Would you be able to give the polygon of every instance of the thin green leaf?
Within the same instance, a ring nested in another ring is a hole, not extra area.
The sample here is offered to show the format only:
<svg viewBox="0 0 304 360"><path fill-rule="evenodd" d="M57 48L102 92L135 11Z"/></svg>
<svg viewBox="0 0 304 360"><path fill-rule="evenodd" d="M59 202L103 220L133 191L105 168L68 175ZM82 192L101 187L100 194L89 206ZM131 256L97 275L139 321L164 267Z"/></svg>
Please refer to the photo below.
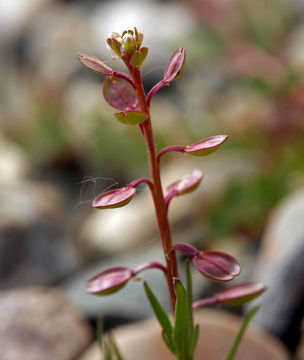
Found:
<svg viewBox="0 0 304 360"><path fill-rule="evenodd" d="M176 347L173 341L172 336L171 338L169 337L168 336L165 331L162 331L162 337L165 343L171 352L175 355L176 355Z"/></svg>
<svg viewBox="0 0 304 360"><path fill-rule="evenodd" d="M191 324L191 326L192 330L194 326L193 321L193 312L192 305L193 301L192 288L192 278L191 274L190 263L189 259L187 259L186 264L186 271L187 289L187 294L188 306L189 316Z"/></svg>
<svg viewBox="0 0 304 360"><path fill-rule="evenodd" d="M246 330L250 322L258 310L260 306L255 306L246 314L244 318L240 328L227 355L226 360L233 360L236 353L239 345Z"/></svg>
<svg viewBox="0 0 304 360"><path fill-rule="evenodd" d="M192 337L191 342L189 349L189 353L193 355L194 352L196 347L199 335L199 331L200 329L198 324L197 324L194 329L194 332Z"/></svg>
<svg viewBox="0 0 304 360"><path fill-rule="evenodd" d="M97 321L97 338L100 350L102 350L104 338L103 337L104 330L103 325L103 320L100 318L98 318Z"/></svg>
<svg viewBox="0 0 304 360"><path fill-rule="evenodd" d="M105 340L103 343L103 358L106 360L113 360L112 357L110 345L108 341L109 340Z"/></svg>
<svg viewBox="0 0 304 360"><path fill-rule="evenodd" d="M160 324L167 336L172 342L172 335L173 331L172 326L167 314L166 313L163 309L155 296L150 288L146 282L144 282L144 287L146 294L146 295L157 318Z"/></svg>
<svg viewBox="0 0 304 360"><path fill-rule="evenodd" d="M191 333L192 325L190 322L190 318L188 309L187 296L186 291L182 284L179 280L176 280L175 285L175 289L177 300L176 299L175 320L175 325L174 329L173 334L174 341L177 347L179 357L185 360L190 359L189 352L189 348L191 340Z"/></svg>
<svg viewBox="0 0 304 360"><path fill-rule="evenodd" d="M111 337L110 335L109 340L111 344L112 351L115 355L116 356L115 360L123 360L123 358L114 339L112 335Z"/></svg>

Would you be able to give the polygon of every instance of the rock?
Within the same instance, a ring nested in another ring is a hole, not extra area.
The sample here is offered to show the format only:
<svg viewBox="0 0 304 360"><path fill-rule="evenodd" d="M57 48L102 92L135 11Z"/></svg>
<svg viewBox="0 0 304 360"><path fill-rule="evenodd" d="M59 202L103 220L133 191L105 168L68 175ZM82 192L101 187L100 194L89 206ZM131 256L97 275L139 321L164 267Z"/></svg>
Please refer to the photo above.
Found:
<svg viewBox="0 0 304 360"><path fill-rule="evenodd" d="M262 305L260 310L254 320L273 334L279 337L288 347L291 351L295 351L300 338L301 326L302 320L304 316L304 284L303 280L304 264L303 260L304 254L304 190L299 190L287 198L274 212L268 224L262 244L259 257L257 261L255 274L257 279L263 282L268 286L268 290L259 298L258 302Z"/></svg>
<svg viewBox="0 0 304 360"><path fill-rule="evenodd" d="M195 314L195 319L200 325L200 335L194 360L202 359L202 353L205 360L223 360L229 349L235 335L240 325L240 318L222 311L208 309L204 309ZM113 331L114 337L123 356L130 360L153 360L157 359L162 360L171 360L175 359L163 343L159 324L153 319L120 327ZM289 359L288 353L282 344L265 332L257 328L249 328L244 337L238 349L235 360L270 360L285 360ZM100 351L96 343L78 360L100 360Z"/></svg>
<svg viewBox="0 0 304 360"><path fill-rule="evenodd" d="M0 356L1 360L73 360L83 352L89 344L92 338L91 330L88 324L74 307L70 305L61 292L53 288L30 287L5 291L1 291L0 296Z"/></svg>
<svg viewBox="0 0 304 360"><path fill-rule="evenodd" d="M51 284L66 276L76 269L81 262L81 258L68 233L68 217L64 209L64 196L52 186L23 180L2 184L0 189L0 286L4 288L35 284Z"/></svg>
<svg viewBox="0 0 304 360"><path fill-rule="evenodd" d="M0 170L1 176L0 183L10 182L15 180L24 178L28 173L30 168L29 161L25 153L17 145L12 142L8 141L0 132Z"/></svg>

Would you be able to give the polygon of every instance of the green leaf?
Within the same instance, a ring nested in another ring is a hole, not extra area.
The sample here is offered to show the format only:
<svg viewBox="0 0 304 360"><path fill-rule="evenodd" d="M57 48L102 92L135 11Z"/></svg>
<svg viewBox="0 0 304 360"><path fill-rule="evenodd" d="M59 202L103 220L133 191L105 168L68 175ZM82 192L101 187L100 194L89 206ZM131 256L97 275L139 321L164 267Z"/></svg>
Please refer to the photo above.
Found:
<svg viewBox="0 0 304 360"><path fill-rule="evenodd" d="M146 282L144 282L144 287L146 294L146 295L157 318L167 337L169 341L173 343L172 335L173 331L172 326L167 314L161 306L157 299L150 288Z"/></svg>
<svg viewBox="0 0 304 360"><path fill-rule="evenodd" d="M192 337L191 342L189 349L189 353L193 355L194 352L196 347L199 335L199 333L200 329L198 324L197 324L194 329L194 332Z"/></svg>
<svg viewBox="0 0 304 360"><path fill-rule="evenodd" d="M190 318L186 291L182 284L179 280L176 280L174 285L177 299L176 301L175 316L175 324L173 332L173 337L177 348L178 354L178 358L186 360L191 359L189 351L192 335L192 327L191 318Z"/></svg>
<svg viewBox="0 0 304 360"><path fill-rule="evenodd" d="M129 125L135 125L140 123L146 120L148 116L146 113L139 111L127 111L129 112L125 112L115 113L114 115L117 120L124 124Z"/></svg>
<svg viewBox="0 0 304 360"><path fill-rule="evenodd" d="M111 344L112 352L113 353L114 353L116 357L115 360L123 360L123 358L114 339L110 334L109 339Z"/></svg>
<svg viewBox="0 0 304 360"><path fill-rule="evenodd" d="M192 290L192 279L190 265L189 257L186 262L186 272L187 288L187 292L188 308L189 316L191 324L191 328L192 330L194 325L193 322L193 312L192 305L193 301Z"/></svg>
<svg viewBox="0 0 304 360"><path fill-rule="evenodd" d="M260 306L255 306L246 314L244 318L240 328L227 355L226 360L233 360L236 353L239 345L246 330L250 322L256 313L259 309Z"/></svg>
<svg viewBox="0 0 304 360"><path fill-rule="evenodd" d="M162 337L165 343L171 352L175 355L176 355L176 347L175 345L172 337L168 337L167 333L163 330L162 333Z"/></svg>

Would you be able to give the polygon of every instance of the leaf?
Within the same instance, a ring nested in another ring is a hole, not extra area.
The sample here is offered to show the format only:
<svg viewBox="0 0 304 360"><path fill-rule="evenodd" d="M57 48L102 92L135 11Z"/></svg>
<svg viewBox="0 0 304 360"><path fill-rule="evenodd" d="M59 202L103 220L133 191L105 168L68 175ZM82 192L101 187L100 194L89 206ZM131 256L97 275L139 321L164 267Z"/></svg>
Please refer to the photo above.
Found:
<svg viewBox="0 0 304 360"><path fill-rule="evenodd" d="M191 334L192 336L193 325L194 327L193 320L193 312L192 305L193 301L192 288L192 279L191 272L190 263L189 259L187 259L186 264L186 270L187 288L187 299L189 316L189 320L191 324Z"/></svg>
<svg viewBox="0 0 304 360"><path fill-rule="evenodd" d="M105 79L103 86L103 94L105 99L109 105L117 109L125 111L131 111L137 109L138 99L136 92L132 85L126 80L118 77L110 76Z"/></svg>
<svg viewBox="0 0 304 360"><path fill-rule="evenodd" d="M114 353L116 357L115 356L115 360L123 360L123 358L121 354L115 341L113 336L109 335L109 338L111 343L112 353Z"/></svg>
<svg viewBox="0 0 304 360"><path fill-rule="evenodd" d="M233 360L236 353L239 345L248 326L250 322L256 313L259 309L259 306L255 306L246 314L244 318L240 328L227 355L226 360Z"/></svg>
<svg viewBox="0 0 304 360"><path fill-rule="evenodd" d="M185 176L181 179L173 183L169 186L167 188L168 194L173 193L177 196L194 191L199 185L203 177L203 173L199 170L195 169L192 173Z"/></svg>
<svg viewBox="0 0 304 360"><path fill-rule="evenodd" d="M162 333L162 337L165 343L171 352L175 355L176 355L176 347L173 341L173 338L172 337L168 337L167 333L163 330Z"/></svg>
<svg viewBox="0 0 304 360"><path fill-rule="evenodd" d="M200 329L198 324L197 324L194 329L194 331L191 342L189 348L189 353L193 355L194 352L196 347L199 336L199 333Z"/></svg>
<svg viewBox="0 0 304 360"><path fill-rule="evenodd" d="M184 148L184 152L191 155L198 156L204 156L208 155L216 150L227 140L228 136L226 135L215 135L217 136L212 136L201 140L197 142L187 146Z"/></svg>
<svg viewBox="0 0 304 360"><path fill-rule="evenodd" d="M94 199L92 203L92 206L100 210L105 209L112 208L116 208L124 206L128 204L136 193L136 189L134 187L130 186L126 186L124 187L108 191L100 194L96 197Z"/></svg>
<svg viewBox="0 0 304 360"><path fill-rule="evenodd" d="M189 359L189 346L191 342L191 331L192 327L191 320L189 314L188 308L186 291L182 284L179 280L176 280L174 285L175 285L176 298L175 319L175 325L173 331L173 338L176 345L178 354L181 359Z"/></svg>
<svg viewBox="0 0 304 360"><path fill-rule="evenodd" d="M157 318L160 324L166 335L165 335L170 342L172 342L172 332L173 334L172 326L167 314L166 313L163 309L155 296L150 288L146 282L144 282L144 287L146 295L150 303L155 315Z"/></svg>
<svg viewBox="0 0 304 360"><path fill-rule="evenodd" d="M126 267L113 267L102 272L98 274L89 280L86 284L86 291L91 294L98 295L108 295L118 291L134 276L132 270Z"/></svg>
<svg viewBox="0 0 304 360"><path fill-rule="evenodd" d="M240 266L238 262L231 256L223 252L215 251L203 251L195 254L193 258L193 264L203 275L212 280L222 282L229 281L233 279L240 274Z"/></svg>
<svg viewBox="0 0 304 360"><path fill-rule="evenodd" d="M125 112L115 113L114 115L121 123L129 125L135 125L140 123L146 120L148 116L146 113L139 111L128 111L130 112Z"/></svg>
<svg viewBox="0 0 304 360"><path fill-rule="evenodd" d="M113 70L108 66L98 59L94 57L92 57L82 53L79 53L78 56L79 61L87 68L96 72L103 75L109 75L113 74Z"/></svg>
<svg viewBox="0 0 304 360"><path fill-rule="evenodd" d="M264 284L260 283L244 283L246 284L241 284L234 286L226 288L219 292L216 296L216 304L226 303L230 305L241 305L251 301L252 300L264 292L268 288Z"/></svg>
<svg viewBox="0 0 304 360"><path fill-rule="evenodd" d="M184 69L185 60L185 56L186 56L184 48L180 47L173 53L168 62L165 69L164 74L163 80L167 83L169 83L176 79L177 77L181 75Z"/></svg>

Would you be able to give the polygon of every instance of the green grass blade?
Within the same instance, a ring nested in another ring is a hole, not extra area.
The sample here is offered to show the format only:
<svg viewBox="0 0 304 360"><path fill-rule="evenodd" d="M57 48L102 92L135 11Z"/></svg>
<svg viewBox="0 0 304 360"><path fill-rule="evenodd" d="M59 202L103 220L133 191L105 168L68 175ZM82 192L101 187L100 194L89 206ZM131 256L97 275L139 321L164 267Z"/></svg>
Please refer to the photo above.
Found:
<svg viewBox="0 0 304 360"><path fill-rule="evenodd" d="M255 306L246 314L244 318L240 328L227 355L226 360L233 360L236 353L239 345L246 330L250 322L258 310L259 308L259 306Z"/></svg>

